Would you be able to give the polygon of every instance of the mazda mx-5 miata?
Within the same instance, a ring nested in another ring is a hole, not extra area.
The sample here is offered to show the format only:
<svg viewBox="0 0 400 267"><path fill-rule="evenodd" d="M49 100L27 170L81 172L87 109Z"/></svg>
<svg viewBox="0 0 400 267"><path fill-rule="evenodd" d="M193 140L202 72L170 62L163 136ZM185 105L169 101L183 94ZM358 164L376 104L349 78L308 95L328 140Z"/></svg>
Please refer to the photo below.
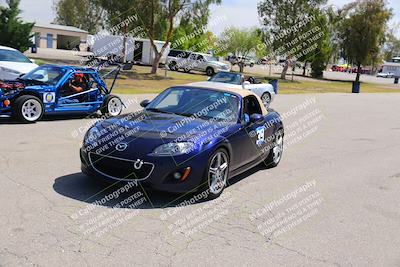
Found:
<svg viewBox="0 0 400 267"><path fill-rule="evenodd" d="M264 164L267 168L277 166L282 158L284 130L279 114L274 110L265 108L260 98L252 92L233 88L201 85L193 86L173 86L164 91L151 101L147 100L141 102L142 110L97 122L87 131L80 153L83 173L113 182L125 182L138 181L142 186L158 190L179 193L200 190L207 190L209 199L218 197L227 185L227 180L259 164Z"/></svg>

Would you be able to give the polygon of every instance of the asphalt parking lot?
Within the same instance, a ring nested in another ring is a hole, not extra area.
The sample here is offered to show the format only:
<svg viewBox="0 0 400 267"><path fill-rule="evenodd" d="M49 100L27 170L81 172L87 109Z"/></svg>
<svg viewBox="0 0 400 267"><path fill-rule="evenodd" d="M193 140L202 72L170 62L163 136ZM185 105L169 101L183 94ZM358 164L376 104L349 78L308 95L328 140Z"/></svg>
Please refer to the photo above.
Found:
<svg viewBox="0 0 400 267"><path fill-rule="evenodd" d="M286 146L282 162L274 169L256 168L230 180L230 185L218 200L203 201L199 195L180 196L143 190L134 186L114 199L106 200L116 190L85 176L80 173L79 151L85 127L93 120L84 118L64 119L48 119L32 125L16 124L6 119L0 119L0 193L1 197L0 216L0 266L18 266L25 265L48 266L72 265L81 266L105 266L109 265L132 266L174 265L257 266L281 265L312 266L330 265L347 266L355 265L400 266L400 198L400 94L320 94L316 95L279 95L271 106L285 116ZM136 95L124 95L130 111L138 109L138 102L152 96ZM134 206L118 208L113 205L128 198Z"/></svg>

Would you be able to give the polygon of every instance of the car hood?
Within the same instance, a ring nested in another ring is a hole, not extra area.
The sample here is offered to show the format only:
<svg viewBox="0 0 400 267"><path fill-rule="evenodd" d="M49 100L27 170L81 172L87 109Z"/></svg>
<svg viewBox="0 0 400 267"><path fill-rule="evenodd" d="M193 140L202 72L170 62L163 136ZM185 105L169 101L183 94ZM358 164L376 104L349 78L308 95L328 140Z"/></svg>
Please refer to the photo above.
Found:
<svg viewBox="0 0 400 267"><path fill-rule="evenodd" d="M0 61L0 67L2 67L16 71L20 72L21 74L25 74L29 72L38 67L39 66L33 63L26 63L16 62Z"/></svg>
<svg viewBox="0 0 400 267"><path fill-rule="evenodd" d="M183 142L187 141L195 143L198 149L209 142L222 135L229 132L229 126L235 127L234 125L218 123L212 123L209 121L198 119L183 121L189 117L175 115L150 112L145 111L135 114L129 114L105 120L96 125L101 129L102 135L97 140L96 149L101 147L107 144L111 144L110 151L112 151L117 143L125 142L129 144L129 147L134 148L136 154L145 155L151 153L157 147L163 144L171 142ZM106 134L102 134L104 129L106 129ZM107 135L111 138L106 138Z"/></svg>
<svg viewBox="0 0 400 267"><path fill-rule="evenodd" d="M201 119L187 117L178 115L144 111L136 113L132 113L109 119L102 122L101 125L104 128L112 126L111 129L118 128L120 132L131 130L135 130L138 132L131 131L132 136L149 139L161 139L171 141L187 141L204 131L211 132L210 129L217 130L225 127L229 124L209 121Z"/></svg>

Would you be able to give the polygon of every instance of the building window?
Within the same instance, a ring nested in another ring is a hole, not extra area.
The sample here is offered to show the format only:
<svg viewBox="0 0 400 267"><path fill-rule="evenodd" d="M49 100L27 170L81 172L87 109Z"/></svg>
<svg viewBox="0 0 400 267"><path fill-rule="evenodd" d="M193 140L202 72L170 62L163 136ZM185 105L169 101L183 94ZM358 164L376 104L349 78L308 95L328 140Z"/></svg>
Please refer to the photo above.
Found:
<svg viewBox="0 0 400 267"><path fill-rule="evenodd" d="M53 34L47 34L47 48L53 48Z"/></svg>

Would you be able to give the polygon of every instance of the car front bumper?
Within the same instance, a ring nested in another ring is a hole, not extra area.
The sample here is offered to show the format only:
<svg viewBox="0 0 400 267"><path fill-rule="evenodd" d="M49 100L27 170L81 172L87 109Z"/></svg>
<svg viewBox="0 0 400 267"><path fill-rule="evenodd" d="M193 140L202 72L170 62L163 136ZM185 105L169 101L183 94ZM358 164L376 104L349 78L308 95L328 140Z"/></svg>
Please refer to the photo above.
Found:
<svg viewBox="0 0 400 267"><path fill-rule="evenodd" d="M150 188L161 191L177 193L183 193L199 189L199 188L205 180L206 169L208 165L209 155L207 151L192 156L186 155L173 157L169 156L165 156L141 155L139 160L133 155L128 157L124 156L112 155L114 156L96 154L91 152L87 153L82 147L80 151L81 165L82 172L92 177L99 178L113 183L138 181L143 187ZM190 175L183 181L174 178L174 174L177 172L182 173L190 166ZM136 170L135 165L140 168Z"/></svg>

